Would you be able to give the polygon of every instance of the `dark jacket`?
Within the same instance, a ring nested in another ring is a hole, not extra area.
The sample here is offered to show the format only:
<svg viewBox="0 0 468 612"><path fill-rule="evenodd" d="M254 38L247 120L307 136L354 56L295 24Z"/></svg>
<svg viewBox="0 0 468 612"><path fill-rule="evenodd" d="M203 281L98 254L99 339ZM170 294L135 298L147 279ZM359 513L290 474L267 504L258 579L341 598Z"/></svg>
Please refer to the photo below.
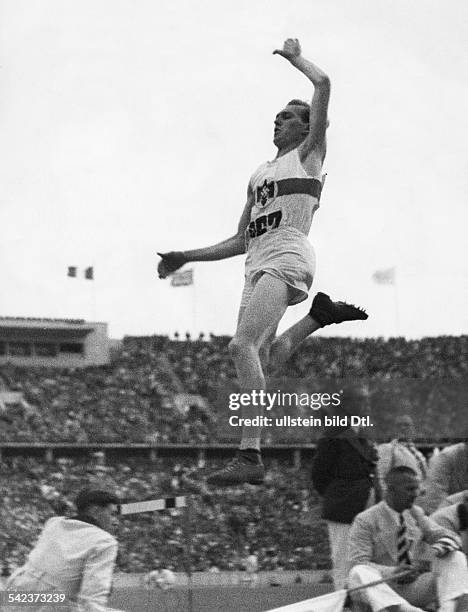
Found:
<svg viewBox="0 0 468 612"><path fill-rule="evenodd" d="M355 516L365 509L373 483L373 477L375 472L378 455L374 445L365 438L359 436L350 428L348 429L329 433L319 439L312 469L312 480L314 487L323 498L322 513L322 518L335 522L351 524Z"/></svg>

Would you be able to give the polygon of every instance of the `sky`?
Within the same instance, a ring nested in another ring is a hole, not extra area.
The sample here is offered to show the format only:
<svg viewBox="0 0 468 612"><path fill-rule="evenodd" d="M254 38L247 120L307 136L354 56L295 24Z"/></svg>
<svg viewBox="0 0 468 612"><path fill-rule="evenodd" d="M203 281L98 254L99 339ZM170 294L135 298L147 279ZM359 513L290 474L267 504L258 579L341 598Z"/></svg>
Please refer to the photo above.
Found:
<svg viewBox="0 0 468 612"><path fill-rule="evenodd" d="M369 320L324 329L322 335L414 337L468 333L468 261L466 244L468 175L466 136L468 125L468 4L463 0L315 0L207 0L200 4L185 0L0 0L0 316L75 317L108 322L111 337L179 332L233 334L243 281L243 258L194 265L195 286L176 289L156 277L157 251L192 249L220 242L234 233L245 202L248 179L261 162L274 157L273 118L290 98L311 99L313 86L284 59L271 53L289 36L300 39L304 55L326 71L332 82L326 170L328 174L320 209L315 216L310 236L317 255L317 272L312 289L367 307ZM394 266L396 273L395 286L376 285L371 274ZM289 309L279 330L306 314L311 300ZM83 280L83 269L94 266L95 281ZM77 280L65 276L69 265L80 268Z"/></svg>

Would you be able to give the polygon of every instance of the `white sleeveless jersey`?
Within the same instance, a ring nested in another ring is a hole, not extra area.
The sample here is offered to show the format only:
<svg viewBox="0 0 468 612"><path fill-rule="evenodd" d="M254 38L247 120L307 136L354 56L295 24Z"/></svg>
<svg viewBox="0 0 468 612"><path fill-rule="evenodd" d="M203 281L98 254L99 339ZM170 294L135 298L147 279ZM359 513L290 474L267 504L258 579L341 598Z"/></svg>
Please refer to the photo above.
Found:
<svg viewBox="0 0 468 612"><path fill-rule="evenodd" d="M255 203L252 208L250 222L246 232L246 238L247 244L257 241L273 230L294 230L298 233L308 236L314 214L319 206L319 202L321 187L321 179L309 176L300 161L298 151L296 148L285 155L270 162L266 162L259 167L250 179L250 185L254 195Z"/></svg>
<svg viewBox="0 0 468 612"><path fill-rule="evenodd" d="M251 177L250 184L255 201L251 211L250 222L246 230L246 248L247 252L245 276L247 282L241 305L246 305L253 287L262 274L267 273L284 281L291 288L289 304L298 303L306 298L315 273L315 253L308 239L313 216L318 207L322 184L319 178L309 176L300 161L297 148L285 155L261 165Z"/></svg>

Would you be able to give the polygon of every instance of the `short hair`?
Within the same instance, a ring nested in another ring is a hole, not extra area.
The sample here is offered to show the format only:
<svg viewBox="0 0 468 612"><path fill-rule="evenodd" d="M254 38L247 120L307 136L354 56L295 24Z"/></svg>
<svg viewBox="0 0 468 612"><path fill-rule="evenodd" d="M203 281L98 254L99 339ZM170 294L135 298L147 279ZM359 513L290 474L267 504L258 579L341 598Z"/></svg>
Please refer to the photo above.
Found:
<svg viewBox="0 0 468 612"><path fill-rule="evenodd" d="M104 507L110 504L120 505L120 499L114 494L108 491L100 489L93 489L85 488L78 493L75 502L76 507L79 514L83 514L91 506L95 505Z"/></svg>
<svg viewBox="0 0 468 612"><path fill-rule="evenodd" d="M415 478L419 478L415 470L408 466L401 465L391 468L385 476L385 481L388 483L396 477L401 475L410 476Z"/></svg>
<svg viewBox="0 0 468 612"><path fill-rule="evenodd" d="M294 99L290 101L289 101L286 106L295 106L300 107L300 112L301 118L304 122L308 124L310 119L310 104L306 102L299 99Z"/></svg>

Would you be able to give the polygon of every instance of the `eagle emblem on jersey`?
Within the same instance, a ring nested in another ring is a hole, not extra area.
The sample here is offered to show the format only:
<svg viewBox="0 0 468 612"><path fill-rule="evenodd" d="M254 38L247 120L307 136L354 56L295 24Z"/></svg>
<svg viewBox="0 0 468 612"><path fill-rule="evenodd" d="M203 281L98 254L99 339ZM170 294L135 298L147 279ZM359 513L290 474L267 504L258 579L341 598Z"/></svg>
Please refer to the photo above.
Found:
<svg viewBox="0 0 468 612"><path fill-rule="evenodd" d="M274 181L267 182L266 178L264 182L261 186L257 187L256 199L259 204L263 207L267 204L268 200L274 197L275 185Z"/></svg>

